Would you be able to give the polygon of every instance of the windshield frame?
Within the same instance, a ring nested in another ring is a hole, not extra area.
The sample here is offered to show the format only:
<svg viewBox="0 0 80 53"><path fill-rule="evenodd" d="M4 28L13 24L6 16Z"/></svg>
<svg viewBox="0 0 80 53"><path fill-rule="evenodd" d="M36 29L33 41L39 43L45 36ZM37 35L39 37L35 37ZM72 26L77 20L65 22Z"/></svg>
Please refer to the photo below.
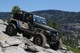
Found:
<svg viewBox="0 0 80 53"><path fill-rule="evenodd" d="M36 16L38 15L33 15L33 21L37 23L47 25L46 19L44 17ZM37 18L37 19L36 20L36 18Z"/></svg>

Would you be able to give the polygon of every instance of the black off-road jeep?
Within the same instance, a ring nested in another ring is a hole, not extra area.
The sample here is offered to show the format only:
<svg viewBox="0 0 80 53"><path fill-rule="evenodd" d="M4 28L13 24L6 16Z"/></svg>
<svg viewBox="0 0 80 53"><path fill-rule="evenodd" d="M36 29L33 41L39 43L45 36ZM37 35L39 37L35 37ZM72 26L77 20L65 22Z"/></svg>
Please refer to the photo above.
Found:
<svg viewBox="0 0 80 53"><path fill-rule="evenodd" d="M18 13L19 12L14 13L9 22L9 24L6 28L6 33L9 35L15 35L18 33L16 32L20 33L24 34L22 35L28 38L29 40L32 36L33 38L33 43L40 46L45 46L46 42L47 43L51 46L49 47L56 50L59 49L60 45L60 40L59 39L57 30L54 29L46 25L47 23L46 24L46 19L42 17L36 15L23 11L22 10L22 14ZM29 15L30 16L29 20L26 20L26 15Z"/></svg>

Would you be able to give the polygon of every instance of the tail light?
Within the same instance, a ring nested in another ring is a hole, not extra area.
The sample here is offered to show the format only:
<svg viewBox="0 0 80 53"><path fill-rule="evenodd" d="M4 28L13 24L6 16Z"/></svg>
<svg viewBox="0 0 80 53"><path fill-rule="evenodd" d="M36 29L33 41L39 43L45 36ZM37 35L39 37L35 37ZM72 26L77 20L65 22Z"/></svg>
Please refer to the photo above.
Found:
<svg viewBox="0 0 80 53"><path fill-rule="evenodd" d="M56 40L59 40L59 37L57 35Z"/></svg>

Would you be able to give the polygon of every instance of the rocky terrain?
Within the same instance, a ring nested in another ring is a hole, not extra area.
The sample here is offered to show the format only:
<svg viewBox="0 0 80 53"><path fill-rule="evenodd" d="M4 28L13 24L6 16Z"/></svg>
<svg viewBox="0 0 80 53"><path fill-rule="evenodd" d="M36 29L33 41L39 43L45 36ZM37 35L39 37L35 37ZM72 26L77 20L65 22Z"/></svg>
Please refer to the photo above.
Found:
<svg viewBox="0 0 80 53"><path fill-rule="evenodd" d="M61 30L61 31L66 33L70 35L70 34L76 36L80 36L80 23L71 23L67 24L61 24L61 27L63 27Z"/></svg>
<svg viewBox="0 0 80 53"><path fill-rule="evenodd" d="M49 48L48 44L47 43L45 47L41 47L33 44L30 39L29 41L25 36L24 38L22 34L18 34L15 36L10 36L5 33L5 30L7 23L6 23L1 20L0 21L0 53L74 53L71 51L66 51L68 50L64 47L61 48L63 49L56 50L56 51Z"/></svg>

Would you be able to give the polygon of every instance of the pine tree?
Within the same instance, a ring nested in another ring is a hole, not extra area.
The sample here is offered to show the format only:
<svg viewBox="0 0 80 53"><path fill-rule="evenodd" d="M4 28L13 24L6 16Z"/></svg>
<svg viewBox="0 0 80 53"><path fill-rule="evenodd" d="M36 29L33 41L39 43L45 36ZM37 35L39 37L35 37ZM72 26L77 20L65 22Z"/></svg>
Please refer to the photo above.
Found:
<svg viewBox="0 0 80 53"><path fill-rule="evenodd" d="M53 28L59 30L59 26L57 21L54 21L53 24Z"/></svg>
<svg viewBox="0 0 80 53"><path fill-rule="evenodd" d="M19 7L18 6L14 6L11 12L12 15L13 13L17 12L21 13L21 11Z"/></svg>
<svg viewBox="0 0 80 53"><path fill-rule="evenodd" d="M51 22L50 18L48 18L47 21L47 25L51 27L53 27L52 23Z"/></svg>

